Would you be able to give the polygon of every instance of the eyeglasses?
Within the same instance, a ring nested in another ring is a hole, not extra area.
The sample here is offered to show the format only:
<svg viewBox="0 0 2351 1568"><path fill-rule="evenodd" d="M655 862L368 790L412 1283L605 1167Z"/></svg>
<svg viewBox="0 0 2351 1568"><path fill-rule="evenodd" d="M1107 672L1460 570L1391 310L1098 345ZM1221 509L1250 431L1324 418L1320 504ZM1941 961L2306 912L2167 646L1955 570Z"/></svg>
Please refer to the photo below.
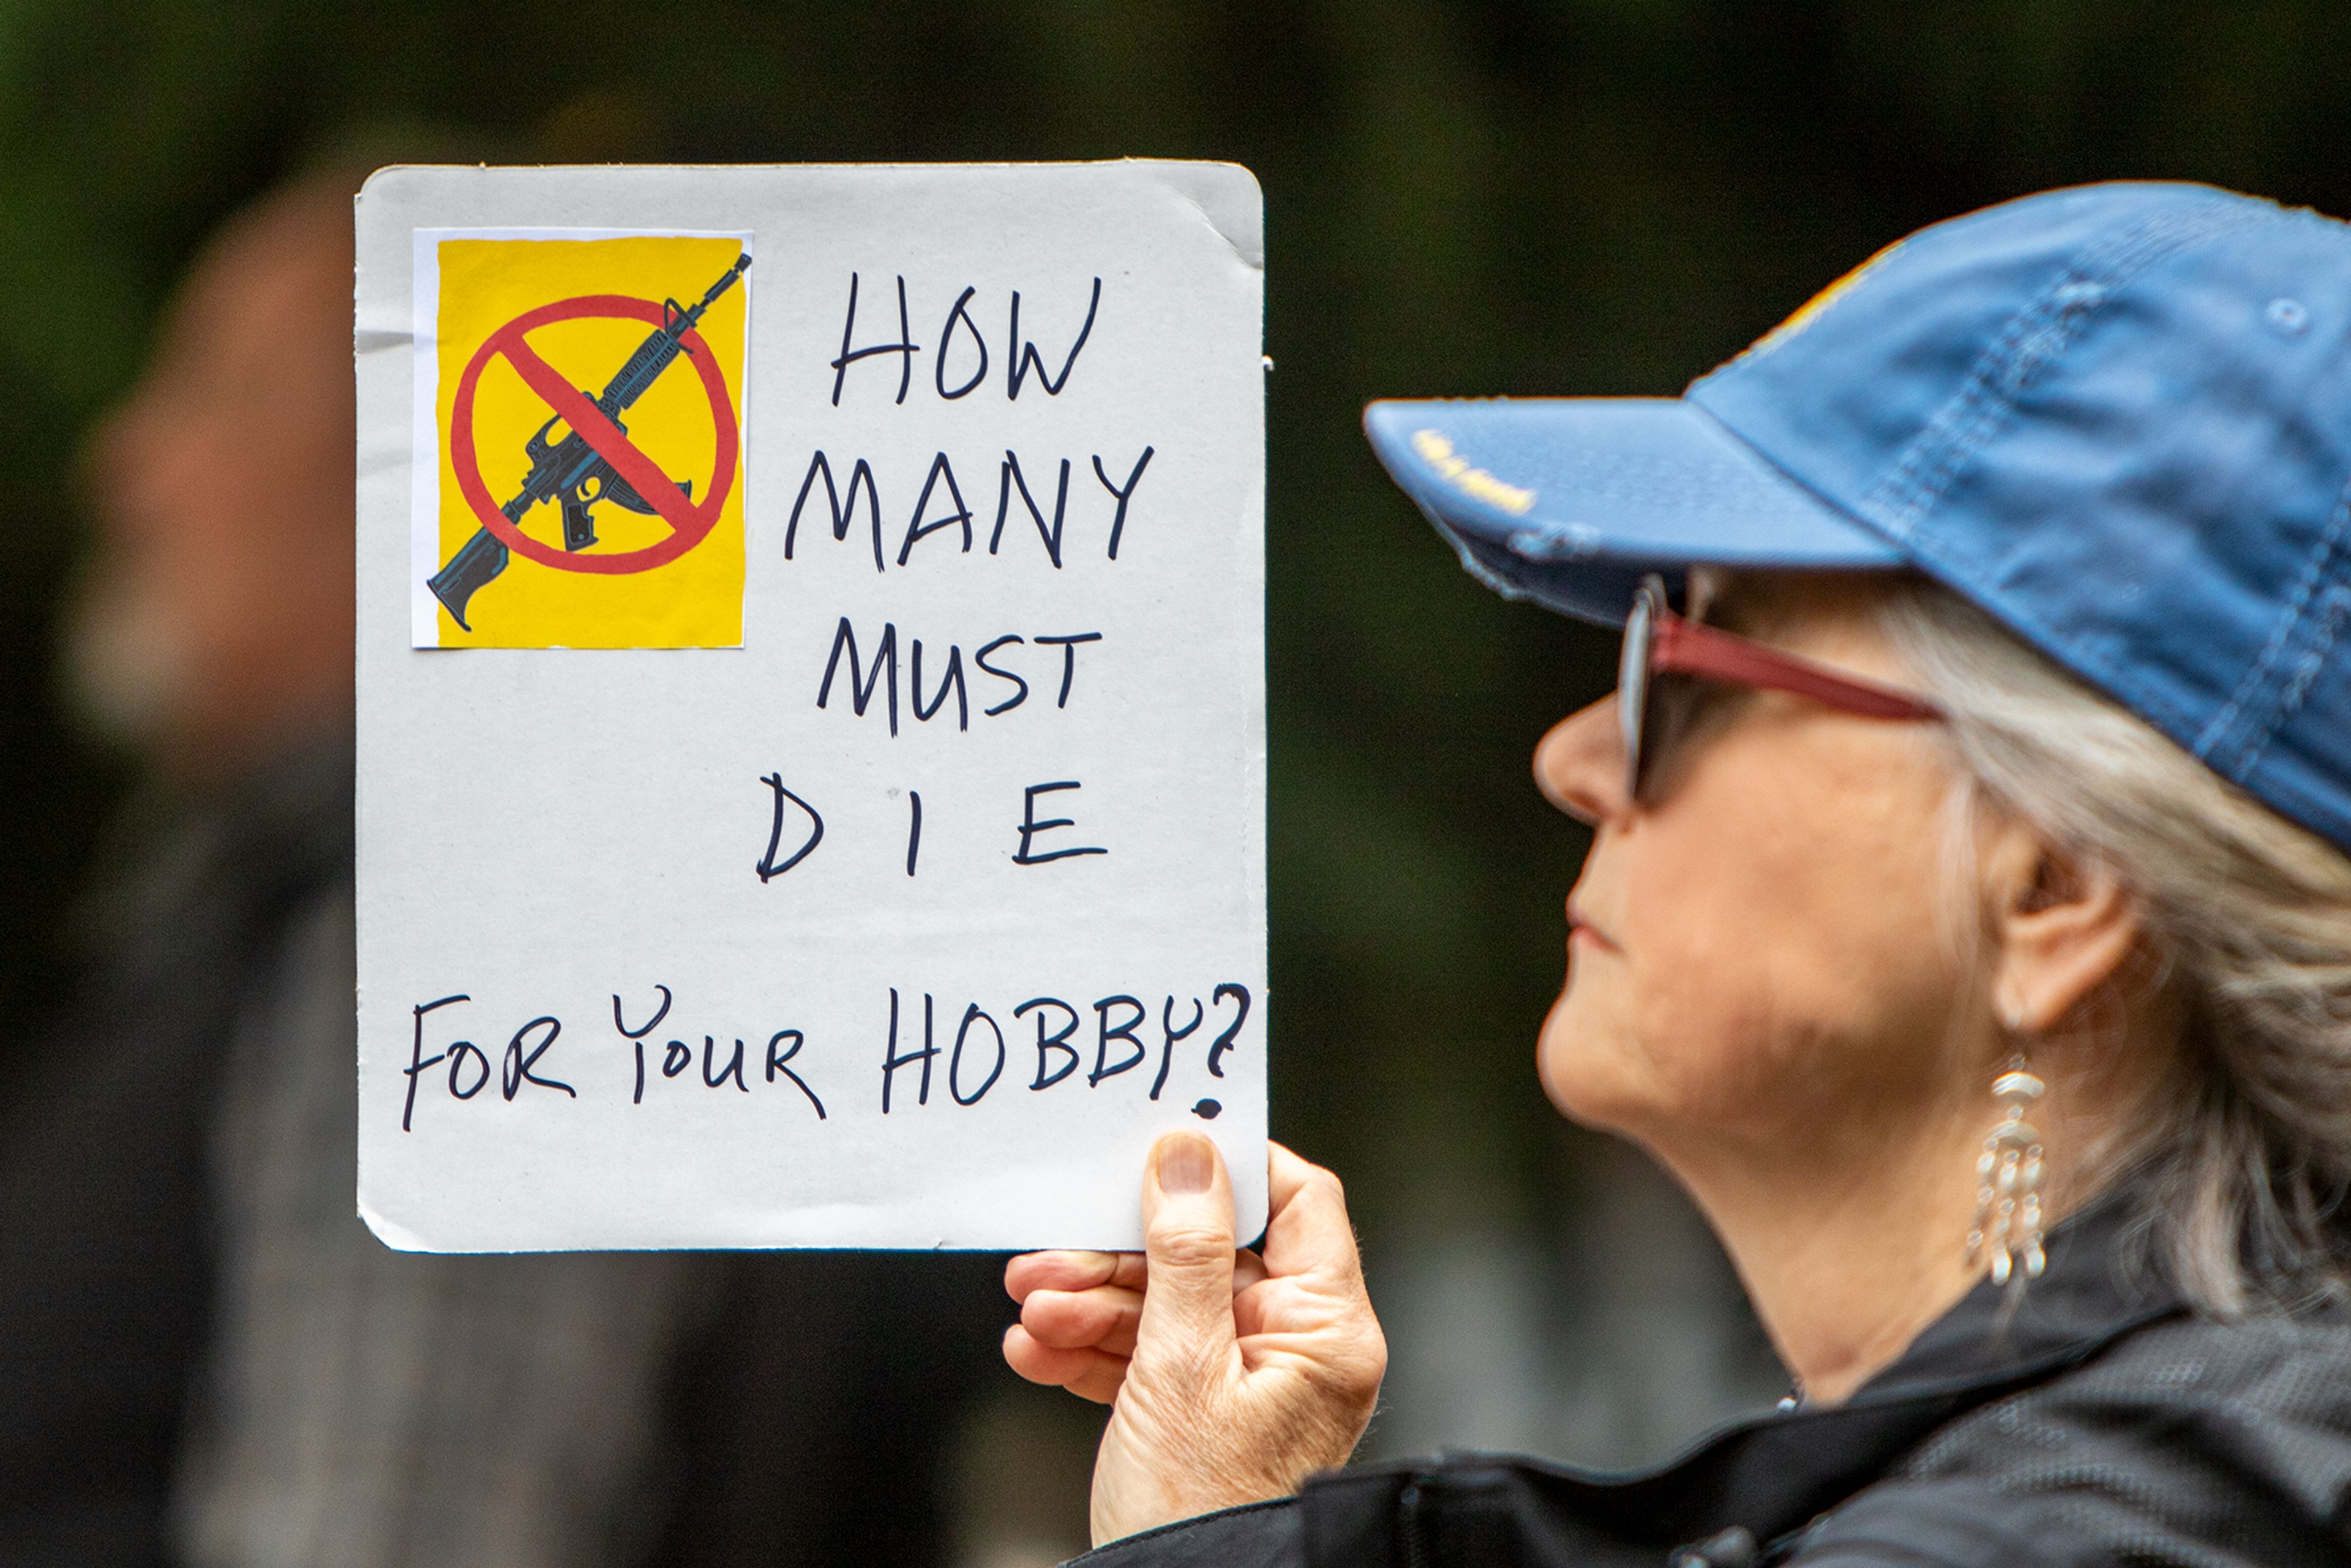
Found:
<svg viewBox="0 0 2351 1568"><path fill-rule="evenodd" d="M1943 720L1943 710L1921 697L1847 675L1744 637L1677 616L1668 609L1664 579L1652 573L1640 583L1625 626L1616 695L1625 758L1627 800L1640 800L1645 763L1657 748L1659 674L1676 674L1742 687L1792 693L1843 713L1889 721Z"/></svg>

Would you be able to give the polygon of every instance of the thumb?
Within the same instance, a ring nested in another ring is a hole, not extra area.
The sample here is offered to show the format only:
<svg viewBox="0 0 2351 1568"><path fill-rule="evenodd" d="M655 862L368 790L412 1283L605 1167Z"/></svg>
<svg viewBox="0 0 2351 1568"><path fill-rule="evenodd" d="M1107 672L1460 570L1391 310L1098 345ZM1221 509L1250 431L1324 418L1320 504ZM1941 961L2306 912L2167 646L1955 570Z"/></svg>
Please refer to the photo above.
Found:
<svg viewBox="0 0 2351 1568"><path fill-rule="evenodd" d="M1233 1306L1235 1264L1234 1207L1228 1173L1215 1142L1193 1131L1165 1134L1155 1145L1144 1185L1143 1211L1148 1278L1138 1330L1136 1359L1214 1359L1230 1352L1236 1342Z"/></svg>

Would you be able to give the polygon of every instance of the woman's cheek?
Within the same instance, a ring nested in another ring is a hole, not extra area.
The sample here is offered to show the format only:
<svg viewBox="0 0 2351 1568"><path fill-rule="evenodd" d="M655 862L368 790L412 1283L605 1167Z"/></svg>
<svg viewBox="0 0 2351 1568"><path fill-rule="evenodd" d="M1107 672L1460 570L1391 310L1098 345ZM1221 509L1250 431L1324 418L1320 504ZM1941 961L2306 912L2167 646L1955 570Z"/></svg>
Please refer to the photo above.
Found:
<svg viewBox="0 0 2351 1568"><path fill-rule="evenodd" d="M1708 1124L1746 1120L1756 1096L1772 1089L1771 1060L1782 1028L1763 982L1767 956L1750 945L1717 945L1695 920L1680 929L1678 943L1653 937L1635 953L1604 949L1575 954L1567 987L1546 1017L1539 1058L1546 1093L1562 1113L1582 1124L1636 1134L1669 1124Z"/></svg>

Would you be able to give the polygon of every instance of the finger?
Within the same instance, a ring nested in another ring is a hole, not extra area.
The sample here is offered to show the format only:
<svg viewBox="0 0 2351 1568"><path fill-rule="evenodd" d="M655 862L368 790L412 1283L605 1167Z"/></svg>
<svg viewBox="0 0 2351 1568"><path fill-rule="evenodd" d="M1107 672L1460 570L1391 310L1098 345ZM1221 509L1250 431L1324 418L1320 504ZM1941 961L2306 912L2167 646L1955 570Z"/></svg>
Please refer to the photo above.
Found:
<svg viewBox="0 0 2351 1568"><path fill-rule="evenodd" d="M1008 1330L1002 1345L1007 1364L1024 1379L1045 1385L1059 1386L1099 1403L1111 1403L1123 1380L1128 1367L1126 1358L1091 1349L1061 1349L1040 1344L1019 1324Z"/></svg>
<svg viewBox="0 0 2351 1568"><path fill-rule="evenodd" d="M1277 1141L1268 1140L1269 1185L1269 1216L1280 1213L1318 1168Z"/></svg>
<svg viewBox="0 0 2351 1568"><path fill-rule="evenodd" d="M1087 1250L1050 1250L1019 1255L1009 1260L1006 1268L1006 1289L1016 1301L1036 1290L1080 1291L1112 1283L1140 1290L1145 1277L1142 1255Z"/></svg>
<svg viewBox="0 0 2351 1568"><path fill-rule="evenodd" d="M1261 1259L1254 1252L1243 1251L1237 1265L1234 1316L1237 1336L1245 1339L1264 1332L1271 1291L1254 1288L1264 1284L1271 1277Z"/></svg>
<svg viewBox="0 0 2351 1568"><path fill-rule="evenodd" d="M1254 1250L1243 1249L1237 1254L1236 1260L1234 1286L1236 1296L1268 1277L1268 1270L1260 1255Z"/></svg>
<svg viewBox="0 0 2351 1568"><path fill-rule="evenodd" d="M1236 1266L1233 1205L1229 1177L1215 1143L1196 1132L1181 1131L1165 1135L1154 1146L1144 1183L1143 1209L1148 1284L1138 1325L1137 1357L1160 1357L1192 1364L1213 1364L1236 1354L1232 1308Z"/></svg>
<svg viewBox="0 0 2351 1568"><path fill-rule="evenodd" d="M1247 1341L1268 1332L1270 1315L1280 1304L1271 1300L1273 1291L1269 1289L1242 1291L1235 1297L1234 1314L1237 1338Z"/></svg>
<svg viewBox="0 0 2351 1568"><path fill-rule="evenodd" d="M1269 1223L1263 1255L1270 1272L1275 1275L1317 1274L1358 1295L1363 1292L1360 1259L1341 1183L1332 1172L1305 1161L1280 1144L1269 1143Z"/></svg>
<svg viewBox="0 0 2351 1568"><path fill-rule="evenodd" d="M1023 1304L1019 1323L1040 1343L1058 1348L1096 1347L1123 1357L1132 1354L1142 1311L1143 1293L1107 1286L1083 1292L1036 1291Z"/></svg>
<svg viewBox="0 0 2351 1568"><path fill-rule="evenodd" d="M1062 1385L1070 1392L1097 1404L1111 1405L1115 1401L1127 1375L1130 1363L1125 1359L1094 1352L1096 1361L1090 1371Z"/></svg>

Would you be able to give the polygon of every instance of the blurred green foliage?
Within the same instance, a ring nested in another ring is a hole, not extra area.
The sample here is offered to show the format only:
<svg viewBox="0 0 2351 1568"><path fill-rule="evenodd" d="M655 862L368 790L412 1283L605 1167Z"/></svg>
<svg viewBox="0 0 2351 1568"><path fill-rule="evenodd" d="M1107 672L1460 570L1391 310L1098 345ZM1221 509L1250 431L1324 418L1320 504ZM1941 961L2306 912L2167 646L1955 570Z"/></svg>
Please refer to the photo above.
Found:
<svg viewBox="0 0 2351 1568"><path fill-rule="evenodd" d="M1527 786L1524 757L1541 727L1609 684L1611 638L1495 599L1472 584L1376 470L1355 427L1361 402L1377 394L1672 393L1879 245L1928 220L2047 185L2118 176L2191 177L2351 212L2351 10L2339 0L1565 0L1168 4L1097 0L624 5L616 0L423 0L346 6L282 0L5 0L0 12L0 1002L37 999L57 917L126 770L68 737L51 695L54 612L83 542L72 481L79 430L133 375L172 281L210 225L271 182L320 158L754 161L1198 157L1244 162L1264 183L1269 221L1270 630L1276 1130L1348 1176L1367 1224L1471 1206L1510 1222L1578 1162L1533 1085L1531 1038L1562 965L1560 906L1583 842Z"/></svg>

